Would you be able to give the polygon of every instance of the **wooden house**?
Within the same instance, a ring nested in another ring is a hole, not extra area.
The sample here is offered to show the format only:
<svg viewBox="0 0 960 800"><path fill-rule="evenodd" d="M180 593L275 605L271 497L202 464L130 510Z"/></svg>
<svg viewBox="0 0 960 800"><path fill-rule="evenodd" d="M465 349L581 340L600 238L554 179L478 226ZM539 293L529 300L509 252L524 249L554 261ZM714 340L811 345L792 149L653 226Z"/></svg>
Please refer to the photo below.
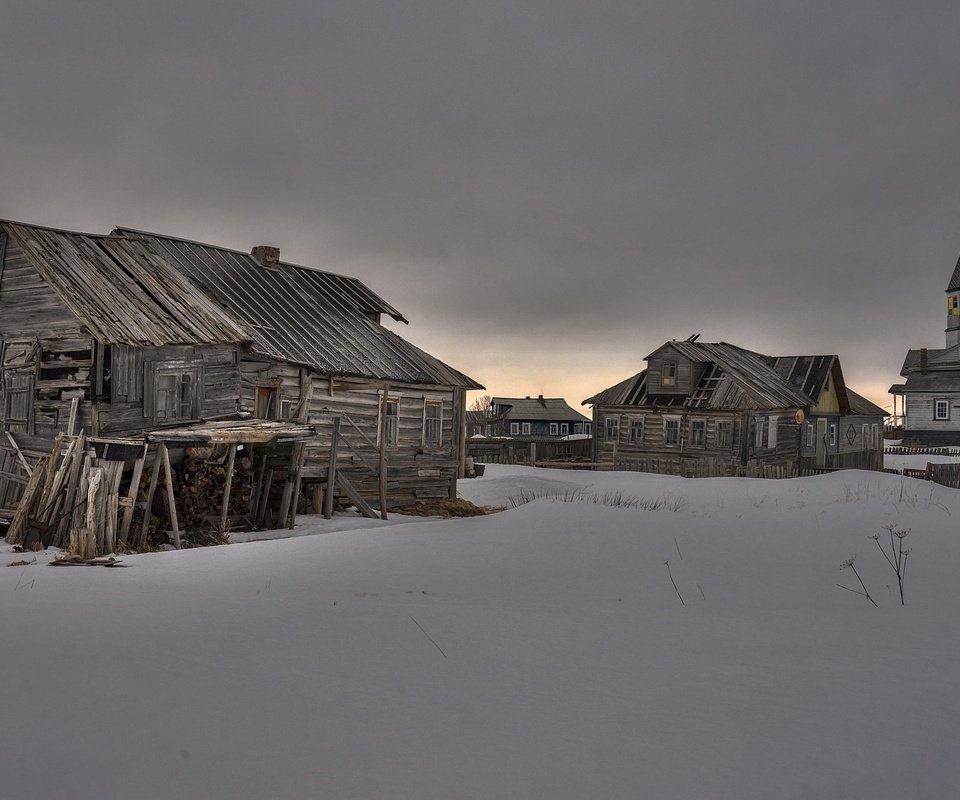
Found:
<svg viewBox="0 0 960 800"><path fill-rule="evenodd" d="M98 438L170 443L175 460L189 444L249 442L254 466L270 456L279 481L296 466L298 488L326 480L332 459L357 494L382 506L402 505L419 499L454 496L462 465L466 390L482 388L476 381L421 350L381 324L383 314L403 323L405 317L357 279L282 262L277 247L259 246L250 253L139 231L118 228L109 235L93 235L0 221L0 424L23 452L46 452L57 435L79 433Z"/></svg>
<svg viewBox="0 0 960 800"><path fill-rule="evenodd" d="M848 388L836 355L770 357L725 343L700 343L692 339L668 342L646 357L647 369L584 401L593 406L594 460L614 468L690 476L790 476L812 468L882 469L882 423L885 412Z"/></svg>
<svg viewBox="0 0 960 800"><path fill-rule="evenodd" d="M944 348L921 348L908 350L900 372L905 381L890 387L894 401L893 423L896 428L901 428L904 444L923 446L960 445L960 261L959 259L947 287L947 309Z"/></svg>
<svg viewBox="0 0 960 800"><path fill-rule="evenodd" d="M484 434L488 436L507 436L514 438L559 439L572 435L583 435L591 433L591 419L570 407L563 398L547 398L540 395L535 398L530 397L516 398L495 397L491 399L490 412L484 423Z"/></svg>

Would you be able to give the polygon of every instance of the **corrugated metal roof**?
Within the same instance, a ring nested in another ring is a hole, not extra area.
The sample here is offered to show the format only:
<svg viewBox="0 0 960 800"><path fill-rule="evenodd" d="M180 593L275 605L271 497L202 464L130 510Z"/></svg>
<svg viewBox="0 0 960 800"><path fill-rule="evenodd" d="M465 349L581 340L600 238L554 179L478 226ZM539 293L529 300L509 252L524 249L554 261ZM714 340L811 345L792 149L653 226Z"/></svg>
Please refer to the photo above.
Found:
<svg viewBox="0 0 960 800"><path fill-rule="evenodd" d="M122 238L77 233L10 222L0 222L0 227L7 232L67 306L98 340L105 343L141 346L204 343L237 343L251 340L252 336L231 314L206 295L195 290L190 281L150 249L146 242Z"/></svg>
<svg viewBox="0 0 960 800"><path fill-rule="evenodd" d="M27 257L91 334L103 343L148 346L183 344L248 343L253 354L307 366L326 374L408 383L483 389L480 384L383 327L378 321L380 313L406 323L402 315L357 279L284 263L274 270L261 267L251 256L232 250L118 227L109 237L0 221L0 225L17 243Z"/></svg>
<svg viewBox="0 0 960 800"><path fill-rule="evenodd" d="M483 388L480 384L383 327L375 317L383 312L404 323L404 316L356 279L282 262L275 270L262 267L249 255L234 250L120 227L113 232L145 243L242 321L252 334L251 351L266 357L306 365L326 374L435 385L452 385L472 389Z"/></svg>

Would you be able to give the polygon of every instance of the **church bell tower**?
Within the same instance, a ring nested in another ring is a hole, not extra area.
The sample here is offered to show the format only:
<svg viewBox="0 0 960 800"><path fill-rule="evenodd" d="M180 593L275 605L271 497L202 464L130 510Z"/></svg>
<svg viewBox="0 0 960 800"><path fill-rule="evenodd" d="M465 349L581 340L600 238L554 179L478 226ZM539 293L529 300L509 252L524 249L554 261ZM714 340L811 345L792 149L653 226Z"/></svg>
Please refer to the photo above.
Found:
<svg viewBox="0 0 960 800"><path fill-rule="evenodd" d="M946 291L947 295L947 322L945 332L947 348L960 345L960 259L958 261Z"/></svg>

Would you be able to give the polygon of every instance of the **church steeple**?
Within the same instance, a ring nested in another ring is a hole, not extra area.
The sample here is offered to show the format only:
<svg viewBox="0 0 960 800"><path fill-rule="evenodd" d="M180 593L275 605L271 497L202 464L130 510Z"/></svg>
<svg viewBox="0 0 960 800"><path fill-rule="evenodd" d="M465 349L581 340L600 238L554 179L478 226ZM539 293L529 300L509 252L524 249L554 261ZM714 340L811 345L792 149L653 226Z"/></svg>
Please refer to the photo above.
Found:
<svg viewBox="0 0 960 800"><path fill-rule="evenodd" d="M946 347L949 348L960 344L960 258L958 261L946 290L947 296L947 325L945 330L946 338Z"/></svg>

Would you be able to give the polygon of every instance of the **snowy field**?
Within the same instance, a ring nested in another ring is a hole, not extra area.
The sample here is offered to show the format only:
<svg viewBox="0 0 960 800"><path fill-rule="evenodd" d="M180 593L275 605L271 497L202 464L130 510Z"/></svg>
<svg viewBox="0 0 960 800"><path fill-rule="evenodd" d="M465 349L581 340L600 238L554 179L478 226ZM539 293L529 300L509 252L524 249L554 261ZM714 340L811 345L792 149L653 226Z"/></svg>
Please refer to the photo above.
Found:
<svg viewBox="0 0 960 800"><path fill-rule="evenodd" d="M483 504L505 505L518 494L566 496L576 503L542 497L499 514L467 520L307 521L297 536L200 550L122 557L128 568L45 567L52 554L39 554L35 565L0 568L0 639L3 643L1 797L27 798L358 798L551 798L777 798L955 798L960 784L960 639L960 492L893 475L857 472L786 481L678 478L488 466L486 477L462 483L463 495ZM895 576L869 536L890 525L910 529L905 608L900 606ZM879 607L835 584L857 587L856 577L839 565L851 556ZM2 547L3 564L35 557Z"/></svg>

